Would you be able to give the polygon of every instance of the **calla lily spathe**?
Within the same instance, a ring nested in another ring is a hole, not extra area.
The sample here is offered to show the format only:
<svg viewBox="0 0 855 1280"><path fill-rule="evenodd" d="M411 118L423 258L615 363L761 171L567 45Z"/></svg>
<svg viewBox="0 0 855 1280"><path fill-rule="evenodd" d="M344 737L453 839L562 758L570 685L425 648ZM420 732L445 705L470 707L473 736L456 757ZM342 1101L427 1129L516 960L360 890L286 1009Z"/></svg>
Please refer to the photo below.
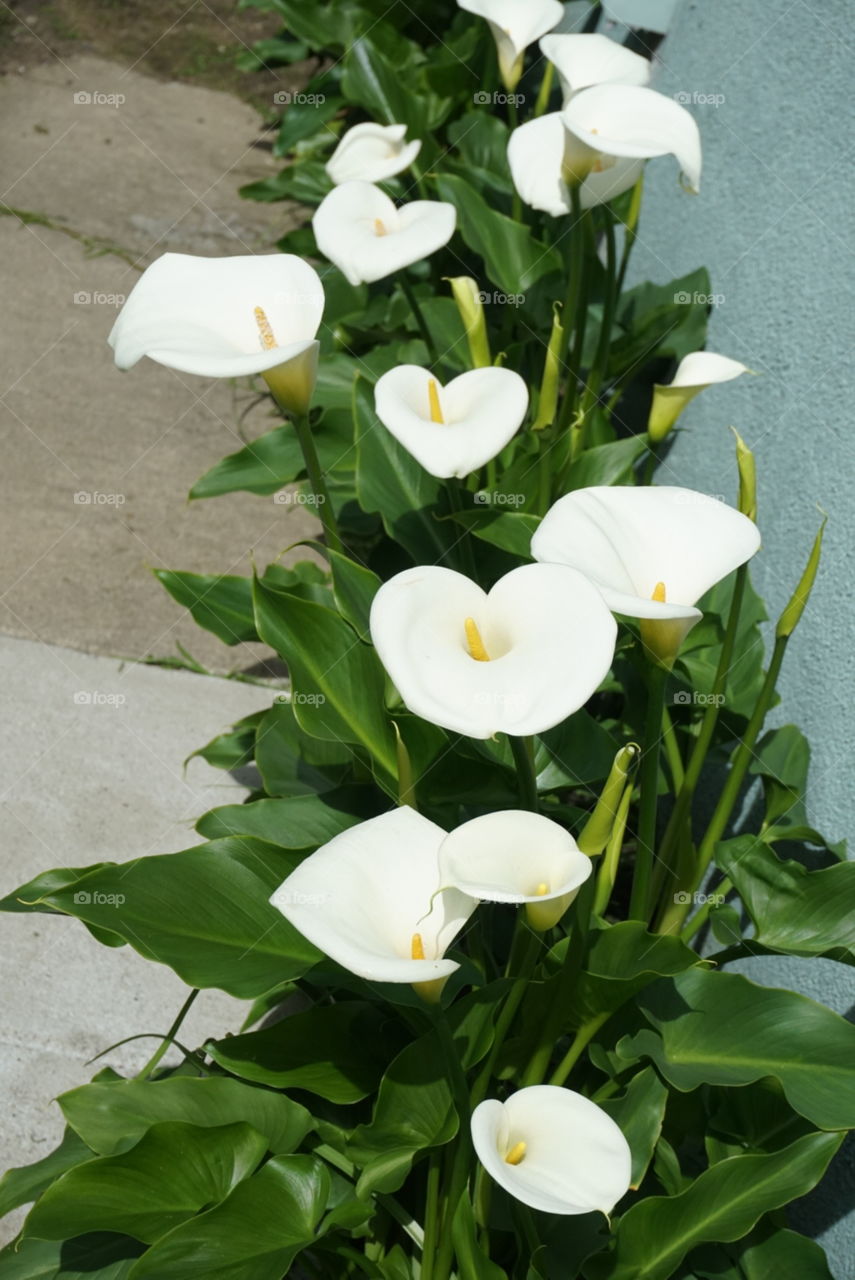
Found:
<svg viewBox="0 0 855 1280"><path fill-rule="evenodd" d="M513 1197L532 1208L552 1214L573 1215L599 1211L608 1215L631 1185L631 1150L619 1126L600 1107L577 1092L553 1085L538 1085L520 1089L503 1103L492 1098L477 1105L471 1117L471 1135L476 1154L489 1175Z"/></svg>
<svg viewBox="0 0 855 1280"><path fill-rule="evenodd" d="M557 69L564 97L565 106L573 94L592 85L610 83L648 85L651 74L651 62L600 33L575 33L571 34L550 34L540 40L540 50Z"/></svg>
<svg viewBox="0 0 855 1280"><path fill-rule="evenodd" d="M564 17L564 5L557 0L458 0L459 7L488 21L496 43L500 73L505 88L511 91L515 89L522 75L525 53L528 46L556 26Z"/></svg>
<svg viewBox="0 0 855 1280"><path fill-rule="evenodd" d="M345 276L352 285L377 281L436 252L452 238L456 223L456 208L447 202L416 201L399 207L380 189L368 182L352 181L336 186L324 199L315 212L312 221L317 247Z"/></svg>
<svg viewBox="0 0 855 1280"><path fill-rule="evenodd" d="M314 385L319 347L315 337L324 311L324 291L319 277L312 267L296 256L279 254L208 258L167 252L145 270L124 304L108 338L119 368L128 369L145 356L173 369L201 376L226 378L262 373L284 406L305 413Z"/></svg>
<svg viewBox="0 0 855 1280"><path fill-rule="evenodd" d="M508 810L486 814L464 823L445 838L440 849L441 882L482 901L525 905L529 923L536 929L545 930L557 923L593 869L591 860L580 852L573 837L558 824L545 816L521 810Z"/></svg>
<svg viewBox="0 0 855 1280"><path fill-rule="evenodd" d="M356 124L343 135L326 166L326 171L332 182L338 185L349 181L360 180L371 183L381 182L402 172L410 166L417 157L422 145L421 140L406 141L407 126L402 124L382 125L371 122Z"/></svg>
<svg viewBox="0 0 855 1280"><path fill-rule="evenodd" d="M648 424L648 433L654 442L662 440L675 424L683 410L696 395L711 385L732 380L749 371L744 364L730 358L710 352L700 351L689 354L683 358L670 384L655 384Z"/></svg>
<svg viewBox="0 0 855 1280"><path fill-rule="evenodd" d="M514 371L495 367L475 369L458 376L443 388L429 370L413 365L404 365L389 371L378 380L375 391L375 407L378 416L389 431L430 474L440 478L463 478L495 457L519 429L528 409L528 390L522 378Z"/></svg>
<svg viewBox="0 0 855 1280"><path fill-rule="evenodd" d="M636 183L647 159L673 153L678 161L688 190L698 191L702 164L699 130L691 114L676 101L641 85L597 84L573 94L562 112L551 113L525 123L512 133L508 147L508 158L516 189L526 204L557 217L572 210L571 188L577 186L581 208L589 208L617 197Z"/></svg>
<svg viewBox="0 0 855 1280"><path fill-rule="evenodd" d="M308 856L271 896L271 903L312 943L343 967L368 980L419 985L441 982L459 967L456 962L445 958L445 952L477 906L472 898L453 888L441 890L438 853L446 831L412 809L404 806L348 829Z"/></svg>
<svg viewBox="0 0 855 1280"><path fill-rule="evenodd" d="M375 595L370 614L370 631L381 660L409 710L436 725L483 740L499 732L522 736L542 732L560 723L588 700L610 669L616 638L616 625L597 589L582 575L559 565L525 565L503 576L488 593L463 574L438 566L423 566L404 571L386 582Z"/></svg>
<svg viewBox="0 0 855 1280"><path fill-rule="evenodd" d="M754 555L760 546L760 533L753 521L715 498L684 488L668 486L639 487L605 486L578 490L559 499L548 512L532 538L531 551L536 561L570 565L595 583L609 607L618 614L667 625L662 639L673 657L689 630L703 616L694 604L708 589Z"/></svg>

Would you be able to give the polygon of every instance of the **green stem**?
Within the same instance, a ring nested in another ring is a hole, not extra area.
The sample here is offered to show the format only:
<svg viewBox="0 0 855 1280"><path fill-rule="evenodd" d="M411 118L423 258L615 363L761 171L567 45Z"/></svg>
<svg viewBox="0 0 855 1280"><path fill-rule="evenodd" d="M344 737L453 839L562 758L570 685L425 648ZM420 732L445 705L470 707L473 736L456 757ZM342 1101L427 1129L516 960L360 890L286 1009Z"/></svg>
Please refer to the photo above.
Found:
<svg viewBox="0 0 855 1280"><path fill-rule="evenodd" d="M427 349L431 368L435 371L439 363L439 356L432 336L413 288L405 273L401 272L397 277L412 312L423 341Z"/></svg>
<svg viewBox="0 0 855 1280"><path fill-rule="evenodd" d="M524 924L524 909L520 908L517 920L518 938L524 936L524 948L520 957L519 972L504 1002L496 1024L493 1042L487 1061L478 1076L473 1087L471 1103L472 1110L484 1099L504 1042L524 997L542 947L542 938Z"/></svg>
<svg viewBox="0 0 855 1280"><path fill-rule="evenodd" d="M706 924L713 902L708 899L699 909L696 914L683 929L680 935L682 941L688 944L699 930ZM733 889L733 882L725 877L716 888L716 893L724 896Z"/></svg>
<svg viewBox="0 0 855 1280"><path fill-rule="evenodd" d="M422 1251L421 1280L432 1280L439 1232L439 1196L441 1176L441 1157L439 1152L432 1152L430 1159L427 1177L424 1242Z"/></svg>
<svg viewBox="0 0 855 1280"><path fill-rule="evenodd" d="M661 664L651 662L648 672L648 697L642 756L639 769L640 796L638 844L629 911L630 918L647 921L652 873L655 853L660 748L664 695L669 673Z"/></svg>
<svg viewBox="0 0 855 1280"><path fill-rule="evenodd" d="M147 1079L152 1074L171 1045L181 1026L183 1021L199 994L199 989L194 988L185 1001L166 1035L156 1051L134 1079Z"/></svg>
<svg viewBox="0 0 855 1280"><path fill-rule="evenodd" d="M450 1027L444 1012L440 1009L435 1022L444 1053L459 1126L450 1176L444 1194L444 1208L434 1273L430 1280L449 1280L454 1253L453 1230L454 1216L459 1202L466 1193L471 1161L470 1110L469 1091Z"/></svg>
<svg viewBox="0 0 855 1280"><path fill-rule="evenodd" d="M678 793L683 784L684 778L684 768L679 746L672 718L667 708L663 706L662 735L674 793Z"/></svg>
<svg viewBox="0 0 855 1280"><path fill-rule="evenodd" d="M343 548L334 512L315 446L308 415L295 415L293 419L294 426L316 502L319 516L324 530L327 545L334 551L342 552Z"/></svg>
<svg viewBox="0 0 855 1280"><path fill-rule="evenodd" d="M516 769L521 802L524 807L538 813L539 805L536 775L534 761L534 752L532 739L509 735L509 739Z"/></svg>
<svg viewBox="0 0 855 1280"><path fill-rule="evenodd" d="M470 530L461 523L457 526L461 532L456 545L461 571L474 581L478 582L477 565L472 546ZM462 514L464 510L462 495L464 491L463 483L455 477L450 477L446 482L446 490L450 510L454 515Z"/></svg>
<svg viewBox="0 0 855 1280"><path fill-rule="evenodd" d="M607 258L602 324L594 365L590 373L583 401L583 407L586 414L596 402L606 374L611 347L611 339L616 302L617 266L616 240L614 222L610 213L606 211L605 233Z"/></svg>
<svg viewBox="0 0 855 1280"><path fill-rule="evenodd" d="M572 1043L550 1078L549 1083L553 1085L563 1085L568 1076L590 1041L611 1015L610 1012L603 1012L582 1025L577 1032Z"/></svg>
<svg viewBox="0 0 855 1280"><path fill-rule="evenodd" d="M555 68L553 63L547 61L534 109L533 118L537 118L544 113L549 102L552 89Z"/></svg>
<svg viewBox="0 0 855 1280"><path fill-rule="evenodd" d="M612 829L607 844L598 876L593 910L596 915L603 916L610 900L616 878L634 785L631 776L619 801Z"/></svg>

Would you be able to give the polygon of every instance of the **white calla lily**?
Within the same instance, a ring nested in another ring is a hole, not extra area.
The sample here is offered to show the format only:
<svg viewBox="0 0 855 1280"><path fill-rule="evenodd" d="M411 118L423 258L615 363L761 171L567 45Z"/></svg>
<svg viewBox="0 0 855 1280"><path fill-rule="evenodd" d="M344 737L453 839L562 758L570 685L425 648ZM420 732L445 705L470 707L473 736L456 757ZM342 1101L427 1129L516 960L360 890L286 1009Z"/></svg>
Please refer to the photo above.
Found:
<svg viewBox="0 0 855 1280"><path fill-rule="evenodd" d="M562 112L549 114L526 122L512 133L508 146L508 159L516 189L526 204L557 217L572 210L571 187L577 187L580 206L587 209L611 200L635 185L647 159L672 153L677 158L689 189L698 191L701 171L700 133L692 116L678 102L641 85L597 84L573 94Z"/></svg>
<svg viewBox="0 0 855 1280"><path fill-rule="evenodd" d="M460 966L445 957L445 952L477 906L471 897L453 888L441 889L438 854L446 831L408 807L402 807L348 829L308 856L271 896L271 903L315 946L350 971L370 981L414 984L425 997L435 996L448 976Z"/></svg>
<svg viewBox="0 0 855 1280"><path fill-rule="evenodd" d="M338 185L349 181L360 180L372 183L381 182L402 172L410 166L417 157L422 145L420 140L406 141L407 126L402 124L382 125L370 121L356 125L344 133L326 166L326 171L332 182Z"/></svg>
<svg viewBox="0 0 855 1280"><path fill-rule="evenodd" d="M599 589L609 607L617 613L663 626L643 628L646 645L663 659L673 657L689 630L703 616L694 603L711 587L755 554L760 545L760 533L753 521L715 498L684 488L668 486L639 487L605 486L578 490L559 499L548 512L532 538L531 553L539 562L565 564L585 574Z"/></svg>
<svg viewBox="0 0 855 1280"><path fill-rule="evenodd" d="M592 861L578 849L575 839L558 824L545 816L522 810L509 810L489 813L468 821L449 834L442 843L439 854L442 883L480 900L513 904L525 904L529 923L538 930L550 929L562 916L592 871Z"/></svg>
<svg viewBox="0 0 855 1280"><path fill-rule="evenodd" d="M744 364L730 358L710 352L700 351L689 354L682 359L670 384L655 384L648 424L648 432L652 441L660 441L668 434L689 402L703 390L714 384L730 381L750 371Z"/></svg>
<svg viewBox="0 0 855 1280"><path fill-rule="evenodd" d="M382 661L408 709L428 721L471 737L485 739L500 731L519 736L542 732L560 723L588 700L610 669L616 637L616 625L596 588L584 576L558 565L525 565L503 576L488 593L463 574L436 565L405 570L381 586L374 599L370 617L371 636Z"/></svg>
<svg viewBox="0 0 855 1280"><path fill-rule="evenodd" d="M262 373L284 406L305 413L314 386L319 346L315 338L324 310L324 291L319 277L312 267L294 255L276 254L212 258L166 253L145 270L128 297L108 337L118 368L129 369L145 355L170 368L201 376L226 378Z"/></svg>
<svg viewBox="0 0 855 1280"><path fill-rule="evenodd" d="M540 40L540 49L550 62L556 67L564 96L565 105L574 93L596 84L611 83L648 85L651 75L651 64L649 60L604 35L597 33L549 34Z"/></svg>
<svg viewBox="0 0 855 1280"><path fill-rule="evenodd" d="M557 25L564 16L564 5L557 0L458 0L459 7L488 21L496 43L500 73L504 85L510 92L515 89L522 75L526 48Z"/></svg>
<svg viewBox="0 0 855 1280"><path fill-rule="evenodd" d="M504 1190L524 1204L547 1213L570 1215L599 1211L608 1215L631 1185L631 1150L619 1126L599 1106L575 1091L552 1085L538 1085L520 1089L503 1103L492 1098L477 1105L471 1117L471 1135L476 1154L487 1172Z"/></svg>
<svg viewBox="0 0 855 1280"><path fill-rule="evenodd" d="M495 457L519 429L528 408L528 390L522 378L513 371L496 367L474 369L458 376L443 388L430 371L414 365L404 365L391 370L378 380L375 391L375 404L377 415L389 431L430 474L442 478L456 477L463 478Z"/></svg>
<svg viewBox="0 0 855 1280"><path fill-rule="evenodd" d="M315 212L312 221L317 247L355 285L377 281L436 252L452 238L456 224L456 209L452 204L432 201L415 201L398 207L382 190L368 182L350 181L335 187L324 199Z"/></svg>

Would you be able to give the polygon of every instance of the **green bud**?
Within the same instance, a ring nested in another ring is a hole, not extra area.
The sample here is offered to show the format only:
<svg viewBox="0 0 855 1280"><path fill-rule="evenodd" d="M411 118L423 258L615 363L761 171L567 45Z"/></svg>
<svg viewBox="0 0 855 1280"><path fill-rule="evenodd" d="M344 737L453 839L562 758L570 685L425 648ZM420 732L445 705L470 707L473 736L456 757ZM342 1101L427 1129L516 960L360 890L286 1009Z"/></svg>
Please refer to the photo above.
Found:
<svg viewBox="0 0 855 1280"><path fill-rule="evenodd" d="M472 364L474 368L489 367L492 363L483 305L476 281L470 277L463 276L454 278L445 278L450 285L466 332Z"/></svg>
<svg viewBox="0 0 855 1280"><path fill-rule="evenodd" d="M403 806L407 805L417 810L415 791L415 783L410 755L404 742L397 722L391 721L395 735L398 778L398 797L399 805Z"/></svg>
<svg viewBox="0 0 855 1280"><path fill-rule="evenodd" d="M747 446L735 428L730 427L735 437L739 478L739 489L738 508L740 512L756 522L757 512L756 467L754 454Z"/></svg>
<svg viewBox="0 0 855 1280"><path fill-rule="evenodd" d="M790 601L781 614L776 629L776 638L787 638L792 634L801 619L812 590L820 564L823 536L828 517L824 514L822 523L816 537L804 572Z"/></svg>
<svg viewBox="0 0 855 1280"><path fill-rule="evenodd" d="M556 302L553 306L553 325L546 353L537 416L532 426L532 430L540 430L551 424L555 418L558 403L561 361L560 357L563 344L564 330L561 321L561 304Z"/></svg>
<svg viewBox="0 0 855 1280"><path fill-rule="evenodd" d="M610 772L597 803L577 841L580 851L590 856L599 855L605 848L610 837L627 780L635 768L640 757L640 748L636 743L630 743L623 747L616 755Z"/></svg>

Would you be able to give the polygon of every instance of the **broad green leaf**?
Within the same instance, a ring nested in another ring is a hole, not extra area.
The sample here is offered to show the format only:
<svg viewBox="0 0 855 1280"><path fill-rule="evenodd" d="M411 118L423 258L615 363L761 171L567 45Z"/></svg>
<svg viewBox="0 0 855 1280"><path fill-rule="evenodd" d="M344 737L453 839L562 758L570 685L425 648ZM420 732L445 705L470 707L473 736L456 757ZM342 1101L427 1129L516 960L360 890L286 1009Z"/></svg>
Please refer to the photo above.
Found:
<svg viewBox="0 0 855 1280"><path fill-rule="evenodd" d="M492 506L486 505L471 512L465 512L455 516L455 520L469 529L474 536L525 560L531 560L530 546L532 537L540 522L539 517L530 513L498 510Z"/></svg>
<svg viewBox="0 0 855 1280"><path fill-rule="evenodd" d="M765 823L772 824L785 819L794 824L804 823L806 819L804 800L810 763L810 747L802 732L795 725L786 725L766 733L758 744L749 771L762 777L766 804Z"/></svg>
<svg viewBox="0 0 855 1280"><path fill-rule="evenodd" d="M213 767L231 771L244 767L252 761L255 752L256 732L266 713L262 710L244 718L236 723L228 730L218 735L208 743L191 754L185 763L198 755Z"/></svg>
<svg viewBox="0 0 855 1280"><path fill-rule="evenodd" d="M427 136L441 124L451 106L450 101L442 99L432 92L425 79L423 67L415 65L411 58L405 70L399 61L393 61L377 46L377 41L361 35L348 47L341 87L347 98L365 108L370 117L384 124L407 123L410 136ZM414 54L419 52L411 45Z"/></svg>
<svg viewBox="0 0 855 1280"><path fill-rule="evenodd" d="M370 641L369 617L372 601L381 585L381 579L372 571L352 558L317 543L307 543L327 557L330 567L335 601L342 615L354 628L362 640Z"/></svg>
<svg viewBox="0 0 855 1280"><path fill-rule="evenodd" d="M363 1001L347 1001L295 1013L257 1031L208 1042L205 1050L221 1067L239 1077L278 1089L299 1088L338 1103L352 1103L366 1096L375 1088L391 1058L400 1048L400 1036L383 1011Z"/></svg>
<svg viewBox="0 0 855 1280"><path fill-rule="evenodd" d="M106 863L99 863L89 867L79 868L62 867L41 873L32 880L12 892L0 901L0 910L12 913L25 913L34 912L63 914L58 907L52 907L46 900L49 895L75 884L78 879L92 872L113 865Z"/></svg>
<svg viewBox="0 0 855 1280"><path fill-rule="evenodd" d="M623 1095L617 1098L608 1099L600 1104L602 1108L621 1128L629 1144L632 1155L632 1188L640 1187L660 1137L669 1091L652 1067L647 1067L632 1077Z"/></svg>
<svg viewBox="0 0 855 1280"><path fill-rule="evenodd" d="M238 576L210 576L155 568L154 574L169 593L178 603L188 609L198 625L214 634L228 646L258 639L253 616L251 579Z"/></svg>
<svg viewBox="0 0 855 1280"><path fill-rule="evenodd" d="M803 956L822 956L855 965L855 862L842 862L821 870L809 871L796 861L782 861L764 841L746 834L717 846L716 863L734 883L755 927L754 942L774 951Z"/></svg>
<svg viewBox="0 0 855 1280"><path fill-rule="evenodd" d="M603 1013L611 1013L660 977L678 974L691 967L704 963L697 954L676 936L651 934L642 921L625 921L611 926L597 927L592 933L584 972L580 979L568 1025L575 1027Z"/></svg>
<svg viewBox="0 0 855 1280"><path fill-rule="evenodd" d="M156 1124L180 1120L196 1126L227 1126L242 1121L264 1136L268 1147L275 1154L291 1154L312 1126L311 1116L302 1106L283 1095L220 1077L198 1078L177 1075L157 1081L121 1080L105 1083L96 1081L59 1095L59 1104L69 1124L94 1151L101 1155L112 1155L125 1151Z"/></svg>
<svg viewBox="0 0 855 1280"><path fill-rule="evenodd" d="M571 466L566 487L569 491L596 485L620 485L632 483L634 464L648 451L647 435L639 435L590 448L580 455Z"/></svg>
<svg viewBox="0 0 855 1280"><path fill-rule="evenodd" d="M326 1167L314 1157L299 1155L272 1158L256 1175L239 1184L225 1201L168 1233L141 1257L130 1274L130 1280L276 1280L285 1275L298 1251L312 1243L329 1197L330 1179Z"/></svg>
<svg viewBox="0 0 855 1280"><path fill-rule="evenodd" d="M508 126L499 117L479 108L465 112L448 126L448 138L456 148L463 163L470 176L474 173L499 191L510 192L513 187L507 156L509 133Z"/></svg>
<svg viewBox="0 0 855 1280"><path fill-rule="evenodd" d="M706 337L711 282L706 268L700 268L682 277L661 285L645 282L626 292L621 297L617 313L618 322L624 332L615 337L610 348L609 373L614 376L634 368L641 375L649 361L666 355L678 360L703 347Z"/></svg>
<svg viewBox="0 0 855 1280"><path fill-rule="evenodd" d="M201 477L190 490L189 499L210 498L237 491L246 491L261 495L271 495L304 474L304 462L298 441L292 425L275 428L219 462Z"/></svg>
<svg viewBox="0 0 855 1280"><path fill-rule="evenodd" d="M44 1240L28 1237L14 1241L0 1252L0 1276L5 1280L128 1280L133 1265L146 1246L130 1237L109 1233L90 1233L65 1241Z"/></svg>
<svg viewBox="0 0 855 1280"><path fill-rule="evenodd" d="M607 1261L590 1264L586 1274L598 1280L667 1280L691 1248L701 1243L734 1241L747 1234L763 1214L778 1208L807 1193L818 1182L842 1141L842 1134L812 1133L781 1151L767 1155L744 1155L721 1161L699 1176L684 1192L674 1196L645 1198L627 1211L618 1225L616 1249Z"/></svg>
<svg viewBox="0 0 855 1280"><path fill-rule="evenodd" d="M292 680L292 700L296 721L308 733L320 739L357 743L367 747L387 778L396 778L396 757L390 726L384 709L385 673L373 648L362 643L338 614L322 606L270 588L256 578L254 589L256 620L260 636L288 662Z"/></svg>
<svg viewBox="0 0 855 1280"><path fill-rule="evenodd" d="M745 1280L834 1280L824 1251L819 1244L792 1230L776 1228L767 1223L737 1250L739 1266Z"/></svg>
<svg viewBox="0 0 855 1280"><path fill-rule="evenodd" d="M562 269L561 259L556 249L536 240L526 225L495 210L474 186L461 177L439 173L435 180L440 199L457 207L459 230L466 244L483 258L486 272L491 281L508 295L524 295L542 277Z"/></svg>
<svg viewBox="0 0 855 1280"><path fill-rule="evenodd" d="M688 1092L703 1083L740 1086L771 1076L779 1081L791 1106L818 1127L831 1130L852 1127L855 1114L855 1027L831 1010L791 991L761 987L738 975L693 968L669 980L657 982L637 996L639 1007L657 1031L644 1030L618 1044L619 1057L630 1061L645 1053L675 1088Z"/></svg>
<svg viewBox="0 0 855 1280"><path fill-rule="evenodd" d="M571 716L561 724L536 738L535 763L539 791L548 791L569 786L575 788L602 781L608 776L615 754L623 742L584 709Z"/></svg>
<svg viewBox="0 0 855 1280"><path fill-rule="evenodd" d="M278 695L271 710L265 714L256 732L255 760L268 796L285 797L322 794L336 789L343 780L353 753L346 744L324 742L305 733L296 721L293 704L288 695Z"/></svg>
<svg viewBox="0 0 855 1280"><path fill-rule="evenodd" d="M221 1202L238 1183L250 1176L265 1154L266 1140L247 1124L240 1123L216 1128L203 1128L176 1122L153 1126L133 1148L119 1155L95 1158L68 1171L44 1193L25 1221L24 1233L46 1239L60 1239L95 1231L114 1231L150 1243L203 1208Z"/></svg>
<svg viewBox="0 0 855 1280"><path fill-rule="evenodd" d="M58 1147L46 1157L30 1165L8 1169L0 1180L0 1218L21 1205L35 1201L55 1179L72 1167L92 1157L93 1152L72 1129L66 1129L62 1140Z"/></svg>
<svg viewBox="0 0 855 1280"><path fill-rule="evenodd" d="M303 795L286 798L263 799L249 803L223 806L210 811L197 820L196 830L208 839L248 835L291 850L316 848L367 817L365 788L350 787L320 795Z"/></svg>
<svg viewBox="0 0 855 1280"><path fill-rule="evenodd" d="M242 838L215 842L174 854L149 856L126 864L104 864L63 888L45 893L38 906L60 911L119 934L144 957L169 965L190 986L219 987L239 997L251 998L292 977L302 976L319 958L319 953L268 903L271 894L295 867L299 859L265 842Z"/></svg>

